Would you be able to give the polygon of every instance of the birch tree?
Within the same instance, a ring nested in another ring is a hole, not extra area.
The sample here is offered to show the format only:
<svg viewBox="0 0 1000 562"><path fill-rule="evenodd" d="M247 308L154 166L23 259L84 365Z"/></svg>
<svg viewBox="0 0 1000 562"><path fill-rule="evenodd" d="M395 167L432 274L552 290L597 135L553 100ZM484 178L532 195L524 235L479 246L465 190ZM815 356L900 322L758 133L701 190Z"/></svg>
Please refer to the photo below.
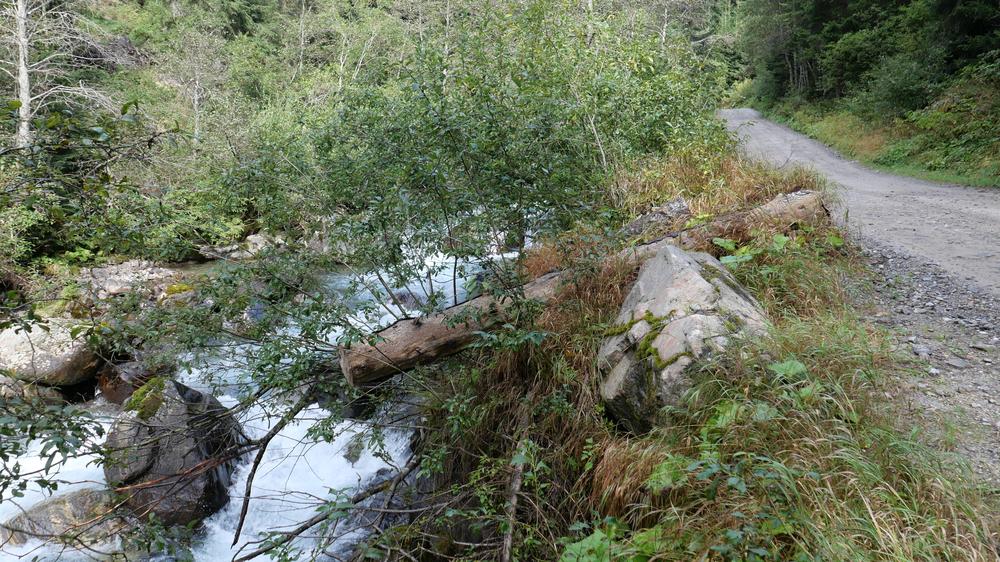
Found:
<svg viewBox="0 0 1000 562"><path fill-rule="evenodd" d="M189 104L192 122L192 139L195 144L199 143L204 135L204 119L209 101L217 94L226 77L226 66L223 59L224 42L215 30L207 28L193 28L185 31L178 36L176 55L163 64L165 72L163 79L178 86L182 94Z"/></svg>
<svg viewBox="0 0 1000 562"><path fill-rule="evenodd" d="M99 107L113 110L114 104L109 96L84 83L71 80L72 70L97 62L94 53L101 53L102 49L96 38L83 29L84 23L78 13L74 12L72 3L55 3L44 0L7 0L0 14L0 33L3 39L4 56L0 62L0 70L10 78L13 85L13 97L19 103L17 124L13 140L14 146L21 148L30 144L32 135L31 126L32 119L54 103L64 103L84 107Z"/></svg>

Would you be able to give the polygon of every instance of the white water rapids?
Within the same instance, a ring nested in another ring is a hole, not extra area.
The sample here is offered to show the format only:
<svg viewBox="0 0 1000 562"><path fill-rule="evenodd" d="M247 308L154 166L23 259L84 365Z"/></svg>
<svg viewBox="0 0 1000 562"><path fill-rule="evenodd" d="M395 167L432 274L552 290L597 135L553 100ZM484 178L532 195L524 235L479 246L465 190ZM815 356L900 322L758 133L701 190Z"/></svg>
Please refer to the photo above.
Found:
<svg viewBox="0 0 1000 562"><path fill-rule="evenodd" d="M344 457L354 437L368 427L366 423L348 420L341 422L336 429L337 437L330 442L318 442L306 435L313 423L327 417L330 413L314 403L297 415L271 442L254 478L249 508L239 544L231 546L238 521L250 465L250 455L238 465L229 489L230 499L226 506L205 521L192 546L193 558L199 562L225 561L253 550L253 545L240 552L249 541L259 541L266 532L289 529L316 514L317 503L332 497L331 491L351 491L371 480L379 470L390 468L394 472L408 462L410 432L401 430L385 431L385 455L381 459L366 448L354 463ZM246 372L239 360L241 346L230 346L228 356L216 356L188 372L179 373L176 380L198 390L210 392L212 388L235 388L246 381ZM63 561L92 560L99 556L97 552L85 552L35 541L22 546L0 545L0 562L10 562L37 559L41 561ZM107 484L101 467L94 456L72 458L53 476L61 482L56 495L83 488L104 488ZM248 438L257 438L267 433L280 416L268 416L259 404L240 414L239 419ZM449 267L433 269L431 282L447 304L467 297L463 281L452 284L453 270ZM0 502L0 523L50 497L34 486L23 497ZM38 455L42 444L33 443L28 453L19 458L23 472L42 467L45 461ZM352 544L364 536L358 531L348 530L337 537L333 547ZM298 538L293 544L307 554L315 539ZM383 307L382 325L391 322L399 311ZM237 398L222 393L216 397L226 406L235 405ZM330 277L331 288L343 287L346 277ZM409 288L416 293L426 289L418 282ZM97 551L114 552L117 545L111 544ZM106 430L114 419L107 417L102 420ZM457 295L452 293L452 286L457 286ZM338 334L331 334L327 337L332 341Z"/></svg>

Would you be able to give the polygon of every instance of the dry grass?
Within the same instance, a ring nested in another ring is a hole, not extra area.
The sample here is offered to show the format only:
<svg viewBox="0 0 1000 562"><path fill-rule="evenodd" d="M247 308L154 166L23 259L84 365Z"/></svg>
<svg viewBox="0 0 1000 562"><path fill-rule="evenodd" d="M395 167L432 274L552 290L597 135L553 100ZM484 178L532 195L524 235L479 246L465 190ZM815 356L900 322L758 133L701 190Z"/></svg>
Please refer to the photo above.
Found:
<svg viewBox="0 0 1000 562"><path fill-rule="evenodd" d="M652 447L644 440L615 437L610 439L600 445L601 455L594 468L591 485L591 502L600 509L602 514L625 519L634 523L643 519L642 515L648 515L662 499L650 491L646 484L655 469L667 457L668 449L660 447Z"/></svg>
<svg viewBox="0 0 1000 562"><path fill-rule="evenodd" d="M647 162L638 172L620 174L608 194L612 204L623 211L626 216L636 216L677 197L684 197L694 214L709 217L751 209L764 203L779 194L806 189L811 190L824 190L822 179L807 170L797 169L784 173L759 162L752 161L735 154L706 159L703 155L692 153L676 155L671 158Z"/></svg>
<svg viewBox="0 0 1000 562"><path fill-rule="evenodd" d="M809 134L829 144L843 154L869 162L878 158L890 142L897 140L903 135L885 126L873 126L855 115L845 112L830 113L817 118L799 110L792 116L794 120L808 124Z"/></svg>

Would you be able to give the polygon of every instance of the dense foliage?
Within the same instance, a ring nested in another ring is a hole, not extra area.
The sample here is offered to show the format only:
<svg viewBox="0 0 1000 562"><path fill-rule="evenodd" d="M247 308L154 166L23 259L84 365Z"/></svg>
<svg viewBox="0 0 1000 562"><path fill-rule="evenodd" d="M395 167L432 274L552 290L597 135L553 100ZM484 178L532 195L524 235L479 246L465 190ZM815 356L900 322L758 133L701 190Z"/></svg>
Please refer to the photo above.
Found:
<svg viewBox="0 0 1000 562"><path fill-rule="evenodd" d="M742 93L773 109L826 142L834 143L853 156L887 166L960 172L973 180L994 184L998 179L1000 147L993 132L1000 114L995 97L1000 78L996 72L1000 41L1000 8L992 1L915 0L911 1L774 2L770 0L747 0L741 4L741 40L754 80Z"/></svg>

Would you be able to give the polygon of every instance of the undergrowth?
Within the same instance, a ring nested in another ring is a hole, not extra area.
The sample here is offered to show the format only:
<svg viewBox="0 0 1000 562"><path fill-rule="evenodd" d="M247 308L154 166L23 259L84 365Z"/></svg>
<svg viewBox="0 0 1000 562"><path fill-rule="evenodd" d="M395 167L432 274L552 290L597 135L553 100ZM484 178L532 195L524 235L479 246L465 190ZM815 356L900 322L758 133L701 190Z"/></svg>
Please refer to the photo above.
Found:
<svg viewBox="0 0 1000 562"><path fill-rule="evenodd" d="M529 560L989 560L996 559L996 517L960 462L922 444L920 434L895 425L894 405L884 401L894 361L884 334L857 317L844 288L844 279L863 272L851 249L829 224L815 224L784 235L763 230L744 240L718 240L713 249L763 305L773 322L768 336L730 345L727 353L701 364L683 406L669 411L670 423L642 436L620 433L604 416L598 391L597 350L636 274L635 265L613 257L622 243L592 227L537 246L523 261L527 276L563 268L574 275L545 309L523 302L500 331L447 364L427 369L411 379L428 412L421 471L430 493L411 522L386 532L373 547L419 558ZM634 214L679 195L686 197L695 213L715 215L754 206L785 190L822 188L819 180L801 171L786 175L728 156L709 163L680 159L650 164L642 175L619 183L610 196L625 214Z"/></svg>
<svg viewBox="0 0 1000 562"><path fill-rule="evenodd" d="M846 156L895 172L938 181L986 186L1000 186L1000 138L996 133L1000 123L1000 59L993 56L965 69L946 86L928 106L894 117L887 117L870 108L871 102L863 97L811 104L792 99L765 109L769 115L830 146Z"/></svg>

